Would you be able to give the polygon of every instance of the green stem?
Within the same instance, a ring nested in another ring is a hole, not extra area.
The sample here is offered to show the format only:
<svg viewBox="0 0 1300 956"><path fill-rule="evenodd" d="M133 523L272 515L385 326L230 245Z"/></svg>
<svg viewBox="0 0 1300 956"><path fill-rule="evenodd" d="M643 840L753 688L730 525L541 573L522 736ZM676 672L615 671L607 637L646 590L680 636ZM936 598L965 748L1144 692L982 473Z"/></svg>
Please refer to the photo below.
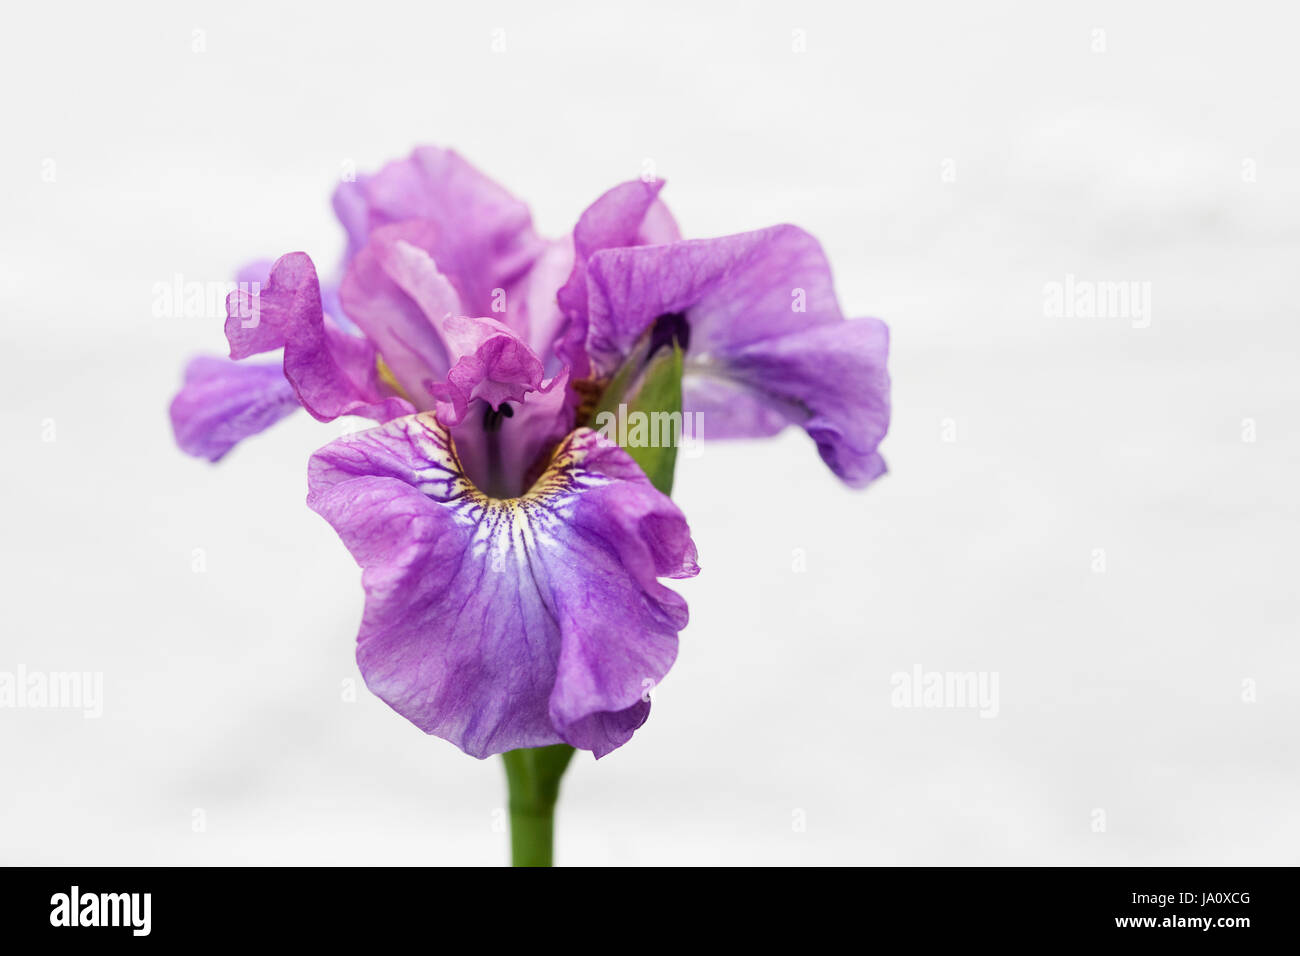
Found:
<svg viewBox="0 0 1300 956"><path fill-rule="evenodd" d="M571 746L559 744L546 747L515 750L502 754L507 776L511 830L512 864L516 866L548 867L552 865L553 851L554 810L558 795L561 778L574 752Z"/></svg>

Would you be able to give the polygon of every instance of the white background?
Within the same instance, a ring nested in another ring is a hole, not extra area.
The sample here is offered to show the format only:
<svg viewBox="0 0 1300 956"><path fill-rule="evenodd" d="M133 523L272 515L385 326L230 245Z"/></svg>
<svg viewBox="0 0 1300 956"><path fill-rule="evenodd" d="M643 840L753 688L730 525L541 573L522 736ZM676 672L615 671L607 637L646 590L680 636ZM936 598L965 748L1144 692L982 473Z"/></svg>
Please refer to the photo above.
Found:
<svg viewBox="0 0 1300 956"><path fill-rule="evenodd" d="M101 720L66 711L0 710L0 863L501 863L503 771L423 735L365 692L344 702L362 599L358 571L330 528L304 506L306 456L342 431L299 414L212 467L173 448L166 410L189 354L223 351L220 317L154 316L154 283L226 280L245 260L302 249L329 266L343 246L327 197L348 163L367 171L425 141L455 148L530 203L542 231L562 234L597 193L653 165L688 236L719 235L791 220L825 243L846 313L882 316L893 328L894 423L884 448L892 473L862 494L840 487L799 432L765 443L715 445L679 466L676 497L691 521L704 573L683 585L693 617L649 721L629 745L598 763L581 755L565 782L557 855L560 863L1074 863L1091 864L1296 863L1300 842L1297 748L1297 268L1300 173L1294 11L1286 5L982 4L248 4L242 2L15 7L0 34L4 127L0 174L2 669L102 671L106 698ZM892 708L890 676L915 667L999 674L1000 714ZM1150 282L1152 322L1045 316L1044 285L1066 277Z"/></svg>

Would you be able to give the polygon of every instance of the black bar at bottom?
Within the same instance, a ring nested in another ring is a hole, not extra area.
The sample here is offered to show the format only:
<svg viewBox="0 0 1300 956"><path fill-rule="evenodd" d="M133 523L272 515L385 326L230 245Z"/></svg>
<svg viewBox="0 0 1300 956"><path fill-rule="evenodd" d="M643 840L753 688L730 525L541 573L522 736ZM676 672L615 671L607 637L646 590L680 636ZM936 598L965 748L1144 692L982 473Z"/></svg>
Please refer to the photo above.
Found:
<svg viewBox="0 0 1300 956"><path fill-rule="evenodd" d="M366 944L413 934L435 949L479 933L487 946L507 945L514 930L533 947L551 935L550 943L666 945L686 926L705 926L729 942L786 926L813 939L842 928L866 945L898 937L980 942L1102 939L1185 944L1199 939L1227 946L1261 938L1293 938L1293 869L1197 868L1088 868L729 870L701 881L699 872L679 871L621 872L616 880L581 869L539 871L358 868L0 868L0 938L13 942L130 943L147 946L146 940L207 943L282 940L293 943ZM545 923L522 922L536 912L549 916Z"/></svg>

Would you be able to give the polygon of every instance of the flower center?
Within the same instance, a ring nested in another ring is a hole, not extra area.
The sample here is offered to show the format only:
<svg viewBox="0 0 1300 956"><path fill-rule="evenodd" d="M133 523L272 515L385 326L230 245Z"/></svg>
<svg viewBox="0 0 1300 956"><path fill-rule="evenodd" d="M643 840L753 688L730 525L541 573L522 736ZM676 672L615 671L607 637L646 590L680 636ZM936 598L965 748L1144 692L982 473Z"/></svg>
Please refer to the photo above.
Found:
<svg viewBox="0 0 1300 956"><path fill-rule="evenodd" d="M671 347L675 341L684 352L688 350L690 338L690 325L684 312L660 314L651 327L645 361L652 359L661 347Z"/></svg>
<svg viewBox="0 0 1300 956"><path fill-rule="evenodd" d="M484 414L482 426L485 438L486 454L486 479L480 486L491 498L508 497L511 489L503 469L501 441L501 429L505 420L512 417L514 413L509 402L504 402L495 410L488 404Z"/></svg>
<svg viewBox="0 0 1300 956"><path fill-rule="evenodd" d="M513 417L514 412L509 402L503 402L498 409L493 409L489 404L484 413L483 428L486 433L495 433L499 431L504 420Z"/></svg>

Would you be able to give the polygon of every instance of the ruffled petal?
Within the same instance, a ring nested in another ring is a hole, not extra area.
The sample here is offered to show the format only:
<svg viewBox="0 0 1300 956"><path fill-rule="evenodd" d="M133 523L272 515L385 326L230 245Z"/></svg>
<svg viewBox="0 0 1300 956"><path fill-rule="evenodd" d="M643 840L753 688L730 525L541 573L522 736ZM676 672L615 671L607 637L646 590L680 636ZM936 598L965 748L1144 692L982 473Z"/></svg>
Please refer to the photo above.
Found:
<svg viewBox="0 0 1300 956"><path fill-rule="evenodd" d="M329 421L342 415L360 415L383 421L413 412L413 405L383 387L377 375L374 348L367 341L326 323L315 267L306 253L294 252L275 261L265 286L256 295L240 289L228 296L226 330L233 360L283 347L284 351L284 373L304 407L318 420Z"/></svg>
<svg viewBox="0 0 1300 956"><path fill-rule="evenodd" d="M471 402L479 398L494 410L507 401L521 402L527 393L540 387L543 373L542 362L510 328L492 319L452 316L443 321L442 330L452 348L456 361L443 383L433 383L430 389L437 400L438 417L447 426L454 427L464 420Z"/></svg>
<svg viewBox="0 0 1300 956"><path fill-rule="evenodd" d="M528 207L452 151L422 145L406 158L392 162L373 175L359 176L355 182L341 183L333 197L334 209L348 234L348 258L359 252L375 229L387 224L416 219L424 221L436 230L437 238L432 252L442 272L452 280L470 314L490 314L494 289L504 289L524 273L541 249L541 241L533 230Z"/></svg>
<svg viewBox="0 0 1300 956"><path fill-rule="evenodd" d="M343 313L339 300L338 282L327 280L320 283L320 292L326 323L334 325L342 331L352 334L359 332L353 322ZM268 259L250 261L237 270L237 282L242 283L246 286L257 283L259 287L266 284L274 262Z"/></svg>
<svg viewBox="0 0 1300 956"><path fill-rule="evenodd" d="M297 409L300 403L278 364L254 363L242 364L223 358L201 356L191 360L186 367L183 386L171 403L170 415L176 442L185 453L215 462L231 450L239 441L266 429Z"/></svg>
<svg viewBox="0 0 1300 956"><path fill-rule="evenodd" d="M835 298L829 265L816 239L794 226L781 226L724 238L598 251L588 261L589 350L600 374L612 373L645 331L661 316L684 316L690 332L682 387L684 411L704 414L706 432L713 437L759 437L775 433L782 423L802 425L813 437L825 462L845 481L859 487L885 472L877 450L889 420L888 334L884 324L874 319L845 321Z"/></svg>
<svg viewBox="0 0 1300 956"><path fill-rule="evenodd" d="M448 432L427 412L341 439L318 451L309 465L309 505L333 525L362 568L367 601L358 640L358 661L368 687L408 720L479 758L509 750L566 742L601 756L626 742L647 714L646 690L658 684L675 659L678 631L688 622L685 602L657 579L696 574L695 550L685 520L672 502L653 488L627 454L586 428L573 433L558 448L548 470L524 497L505 500L487 498L465 479Z"/></svg>

